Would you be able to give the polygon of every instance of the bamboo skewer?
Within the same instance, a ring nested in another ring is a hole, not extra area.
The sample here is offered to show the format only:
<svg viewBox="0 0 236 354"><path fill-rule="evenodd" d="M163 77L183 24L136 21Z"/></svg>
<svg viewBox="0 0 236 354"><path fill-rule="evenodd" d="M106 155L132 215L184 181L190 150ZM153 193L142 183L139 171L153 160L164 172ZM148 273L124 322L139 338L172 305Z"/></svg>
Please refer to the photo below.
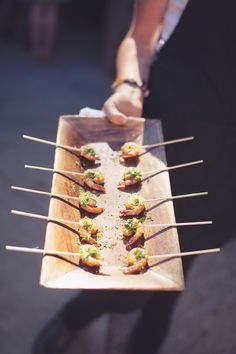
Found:
<svg viewBox="0 0 236 354"><path fill-rule="evenodd" d="M28 165L24 165L25 168L51 172L55 173L74 174L72 175L84 176L85 174L86 173L75 172L77 171L72 171L57 169L50 168L39 166ZM198 164L203 163L203 160L197 160L199 161L195 161L187 163L177 165L164 168L165 169L156 170L152 170L144 172L142 172L143 175L147 174L163 172L171 170Z"/></svg>
<svg viewBox="0 0 236 354"><path fill-rule="evenodd" d="M214 249L208 249L195 251L185 252L176 253L170 254L166 254L158 255L148 256L148 259L168 258L177 257L189 256L194 255L205 254L219 252L222 250L220 248L216 248Z"/></svg>
<svg viewBox="0 0 236 354"><path fill-rule="evenodd" d="M183 194L183 195L171 196L149 199L143 201L145 202L162 201L172 200L186 198L201 196L208 195L208 192L198 192L200 193Z"/></svg>
<svg viewBox="0 0 236 354"><path fill-rule="evenodd" d="M172 223L153 224L143 224L144 227L170 227L187 226L204 225L208 225L214 223L211 221L198 221L196 222L191 222L175 223L170 224Z"/></svg>
<svg viewBox="0 0 236 354"><path fill-rule="evenodd" d="M60 144L56 144L58 143L54 142L39 138L31 136L25 135L25 133L22 137L25 139L26 139L38 142L45 144L51 145L57 147L68 149L79 152L81 150L78 148L66 145ZM158 147L166 145L173 144L187 141L195 139L193 138L195 137L191 136L189 137L188 137L177 139L159 143L147 145L143 145L139 147L146 149L147 149L155 147Z"/></svg>
<svg viewBox="0 0 236 354"><path fill-rule="evenodd" d="M34 218L40 219L48 221L53 221L57 222L70 224L79 225L79 222L74 221L70 220L63 219L47 216L25 212L15 210L11 210L12 215L13 214L25 216L29 217Z"/></svg>
<svg viewBox="0 0 236 354"><path fill-rule="evenodd" d="M11 210L12 215L13 214L25 216L35 218L44 220L49 221L53 221L57 222L66 223L70 224L79 225L79 222L74 221L70 220L63 219L37 214L19 211L15 210ZM186 226L201 225L212 224L212 221L201 221L199 222L191 222L187 223L187 222L182 223L162 224L144 224L145 227L171 227Z"/></svg>
<svg viewBox="0 0 236 354"><path fill-rule="evenodd" d="M68 195L58 194L47 192L31 189L14 186L11 186L11 189L21 191L33 193L37 194L44 195L52 197L67 198L67 199L80 200L80 198L78 197Z"/></svg>
<svg viewBox="0 0 236 354"><path fill-rule="evenodd" d="M60 173L66 173L75 175L79 176L83 176L86 174L84 173L72 171L63 170L51 168L39 166L25 165L24 166L25 168L29 168L35 170L46 171ZM189 162L178 165L167 167L163 169L159 170L154 170L150 171L142 172L143 175L150 174L150 173L163 172L180 168L189 166L196 165L204 162L202 161L204 160L199 160L197 161Z"/></svg>
<svg viewBox="0 0 236 354"><path fill-rule="evenodd" d="M142 172L142 175L154 173L156 173L168 171L173 169L177 169L180 168L194 165L199 164L205 162L202 160L198 160L196 161L195 161L187 163L176 165L164 168L165 169L156 170L152 170L144 172Z"/></svg>
<svg viewBox="0 0 236 354"><path fill-rule="evenodd" d="M20 247L7 245L5 246L6 250L22 252L31 253L52 254L50 255L61 255L76 256L80 256L80 253L72 252L56 251L43 249L35 248Z"/></svg>
<svg viewBox="0 0 236 354"><path fill-rule="evenodd" d="M38 170L47 171L55 173L72 174L74 175L83 176L86 174L84 173L77 172L73 171L70 171L58 169L49 168L38 166L28 165L24 165L25 168Z"/></svg>
<svg viewBox="0 0 236 354"><path fill-rule="evenodd" d="M188 137L167 141L162 142L160 143L145 145L139 146L142 148L147 149L151 148L164 146L166 145L173 144L181 142L189 141L194 139L194 137L192 136Z"/></svg>
<svg viewBox="0 0 236 354"><path fill-rule="evenodd" d="M76 200L80 200L80 198L78 197L67 195L52 193L38 190L25 188L21 187L13 186L11 186L11 189L21 191L33 193L43 195L54 197L65 198ZM208 192L200 192L198 193L185 194L183 195L171 196L156 198L144 200L144 202L163 201L168 200L172 200L184 198L194 197L199 196L208 195Z"/></svg>
<svg viewBox="0 0 236 354"><path fill-rule="evenodd" d="M43 249L33 248L21 247L6 245L5 248L6 250L13 251L29 253L49 254L54 255L63 255L76 256L80 256L80 253L72 252L56 251ZM169 258L179 257L195 255L207 254L219 252L222 250L219 248L213 248L215 249L196 250L198 251L183 252L168 254L167 254L148 256L148 259L152 259Z"/></svg>
<svg viewBox="0 0 236 354"><path fill-rule="evenodd" d="M51 145L57 147L63 148L65 149L69 149L73 151L80 152L80 149L75 147L69 146L68 145L58 144L55 142L50 141L34 137L26 135L21 136L26 139L38 142L45 144Z"/></svg>
<svg viewBox="0 0 236 354"><path fill-rule="evenodd" d="M45 171L59 173L64 173L71 174L79 176L83 176L86 174L84 173L72 171L63 170L51 168L39 166L28 165L24 165L25 168L29 168L35 170ZM155 170L143 172L141 173L144 175L152 173L156 173L163 172L180 168L190 166L199 164L204 162L202 161L204 160L199 160L197 161L189 162L178 165L167 167L163 169L159 170Z"/></svg>

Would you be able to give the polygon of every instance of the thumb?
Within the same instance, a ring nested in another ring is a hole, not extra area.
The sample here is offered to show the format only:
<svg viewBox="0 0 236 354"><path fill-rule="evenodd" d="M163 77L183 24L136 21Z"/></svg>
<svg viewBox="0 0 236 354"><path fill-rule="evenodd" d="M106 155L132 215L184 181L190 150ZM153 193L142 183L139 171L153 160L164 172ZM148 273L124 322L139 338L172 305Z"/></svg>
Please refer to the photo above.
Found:
<svg viewBox="0 0 236 354"><path fill-rule="evenodd" d="M106 105L106 103L103 107L103 111L107 114L108 119L114 124L119 125L124 125L127 121L127 116L122 113L112 104Z"/></svg>

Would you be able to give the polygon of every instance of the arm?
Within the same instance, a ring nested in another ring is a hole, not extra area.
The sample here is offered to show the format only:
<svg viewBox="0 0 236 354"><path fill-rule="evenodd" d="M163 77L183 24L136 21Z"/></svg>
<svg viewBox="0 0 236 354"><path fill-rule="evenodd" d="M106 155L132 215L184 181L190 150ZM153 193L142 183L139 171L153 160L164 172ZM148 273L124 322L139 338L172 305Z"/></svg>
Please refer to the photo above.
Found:
<svg viewBox="0 0 236 354"><path fill-rule="evenodd" d="M160 34L163 16L168 4L168 0L136 0L133 16L130 28L119 48L117 55L117 72L116 79L128 79L132 78L139 83L148 81L150 67L156 50L156 44ZM125 124L128 116L140 117L142 113L143 103L144 97L141 89L125 83L123 83L116 88L115 92L104 104L103 109L106 113L110 121L116 124Z"/></svg>

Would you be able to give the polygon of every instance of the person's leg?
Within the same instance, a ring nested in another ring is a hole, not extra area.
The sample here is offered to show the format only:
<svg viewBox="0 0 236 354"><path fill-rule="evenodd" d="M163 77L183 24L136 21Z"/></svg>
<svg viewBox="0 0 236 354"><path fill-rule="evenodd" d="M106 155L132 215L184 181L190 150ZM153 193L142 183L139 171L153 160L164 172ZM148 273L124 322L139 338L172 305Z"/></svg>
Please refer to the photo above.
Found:
<svg viewBox="0 0 236 354"><path fill-rule="evenodd" d="M66 304L64 308L60 312L41 332L35 341L33 351L36 354L58 354L65 353L70 343L73 339L77 331L84 328L104 314L109 313L130 313L143 306L148 301L152 294L151 292L114 291L92 291L81 291L76 297Z"/></svg>
<svg viewBox="0 0 236 354"><path fill-rule="evenodd" d="M175 292L159 292L154 294L145 306L138 322L134 329L127 346L126 353L129 354L141 354L145 353L148 354L155 353L160 346L165 337L168 330L172 314L173 309L176 303L179 294Z"/></svg>
<svg viewBox="0 0 236 354"><path fill-rule="evenodd" d="M117 291L116 291L83 291L71 301L67 304L65 306L61 313L61 317L66 327L72 331L78 330L87 326L94 320L100 316L107 313L128 313L132 312L141 307L146 303L151 296L150 292Z"/></svg>

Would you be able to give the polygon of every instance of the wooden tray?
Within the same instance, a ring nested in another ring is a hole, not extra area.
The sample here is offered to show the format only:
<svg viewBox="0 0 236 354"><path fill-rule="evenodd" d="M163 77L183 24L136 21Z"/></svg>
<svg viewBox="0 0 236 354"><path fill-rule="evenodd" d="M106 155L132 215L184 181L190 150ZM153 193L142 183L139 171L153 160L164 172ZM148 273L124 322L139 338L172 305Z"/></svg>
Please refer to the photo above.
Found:
<svg viewBox="0 0 236 354"><path fill-rule="evenodd" d="M161 120L130 119L126 127L113 126L104 118L84 118L73 116L62 116L59 120L57 143L73 146L88 143L95 147L101 158L101 164L97 167L105 174L107 193L98 197L98 205L105 206L105 211L100 215L95 217L97 221L104 229L103 242L105 246L102 250L102 254L108 265L102 267L98 275L77 265L75 256L63 257L44 255L42 264L40 284L51 288L96 289L178 291L183 290L184 283L181 259L173 259L166 261L149 261L150 268L145 272L137 275L124 275L118 266L124 265L124 258L127 253L123 242L120 238L122 221L119 217L119 212L130 193L139 193L146 198L158 197L171 195L171 190L168 172L161 173L147 181L143 182L140 191L136 188L125 192L119 191L117 185L125 167L119 163L117 152L124 141L133 141L140 144L150 144L163 141ZM164 228L145 228L146 247L148 255L179 252L179 242L176 228L163 229ZM74 229L50 221L47 225L45 244L46 249L78 252L77 235ZM78 208L78 203L51 197L48 216L77 221L82 215ZM52 193L68 194L78 196L82 182L80 177L68 176L54 173L52 184ZM144 171L166 167L166 159L164 147L154 149L141 157L137 166ZM160 204L148 212L148 218L147 223L175 223L173 203L169 201ZM79 170L76 163L79 159L76 153L65 150L58 147L55 151L54 169Z"/></svg>

